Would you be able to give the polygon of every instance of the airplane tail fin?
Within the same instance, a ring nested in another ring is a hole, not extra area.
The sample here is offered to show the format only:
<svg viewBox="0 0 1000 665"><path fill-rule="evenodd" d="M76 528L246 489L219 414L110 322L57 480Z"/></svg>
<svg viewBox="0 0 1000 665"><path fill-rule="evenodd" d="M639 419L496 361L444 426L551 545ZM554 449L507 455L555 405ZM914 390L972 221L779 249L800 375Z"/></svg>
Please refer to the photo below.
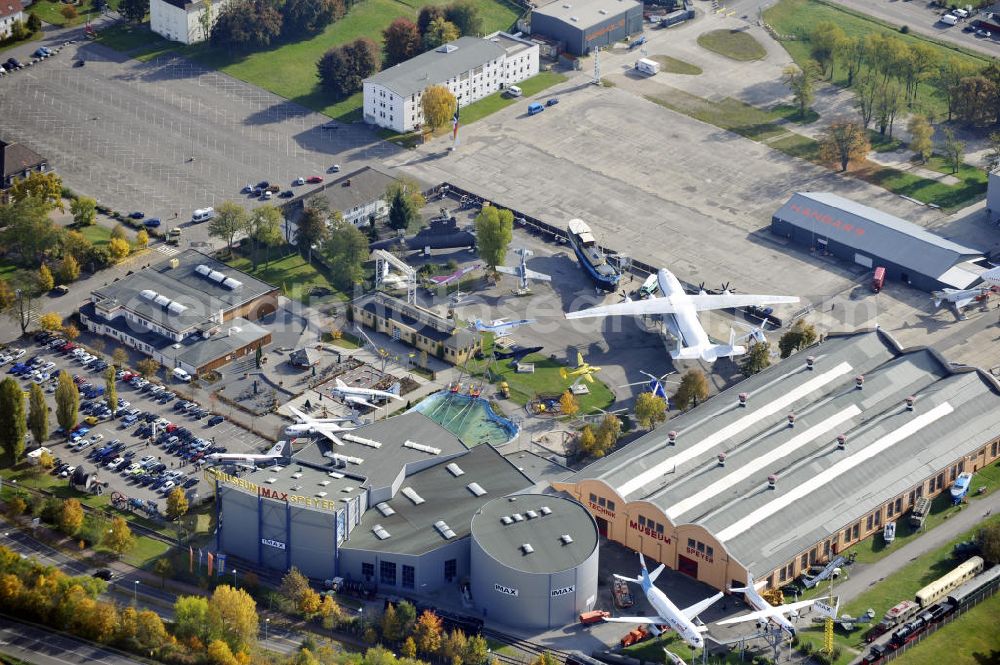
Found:
<svg viewBox="0 0 1000 665"><path fill-rule="evenodd" d="M389 387L388 392L398 396L400 395L401 387L401 382L397 381Z"/></svg>
<svg viewBox="0 0 1000 665"><path fill-rule="evenodd" d="M638 584L641 584L642 580L638 578L634 578L625 576L618 574L614 574L613 576L618 579L623 581L630 582Z"/></svg>
<svg viewBox="0 0 1000 665"><path fill-rule="evenodd" d="M727 357L732 358L736 356L743 356L746 352L746 347L739 345L728 344L730 345L714 344L705 349L701 356L703 360L710 362L722 357Z"/></svg>
<svg viewBox="0 0 1000 665"><path fill-rule="evenodd" d="M560 376L561 376L563 380L567 380L569 377L568 373L565 367L560 367Z"/></svg>
<svg viewBox="0 0 1000 665"><path fill-rule="evenodd" d="M281 456L286 444L286 441L282 440L276 443L267 453L268 456L274 456L276 457Z"/></svg>
<svg viewBox="0 0 1000 665"><path fill-rule="evenodd" d="M344 388L348 387L340 378L336 378L336 386L339 388Z"/></svg>

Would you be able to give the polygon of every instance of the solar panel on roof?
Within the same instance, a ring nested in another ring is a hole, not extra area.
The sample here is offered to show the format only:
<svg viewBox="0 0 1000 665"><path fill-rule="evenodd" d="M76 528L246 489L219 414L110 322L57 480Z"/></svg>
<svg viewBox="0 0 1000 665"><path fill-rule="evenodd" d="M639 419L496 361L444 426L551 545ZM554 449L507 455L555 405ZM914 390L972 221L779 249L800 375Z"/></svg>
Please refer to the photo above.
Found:
<svg viewBox="0 0 1000 665"><path fill-rule="evenodd" d="M471 492L477 497L485 495L488 492L483 488L476 482L472 482L467 485L467 489Z"/></svg>

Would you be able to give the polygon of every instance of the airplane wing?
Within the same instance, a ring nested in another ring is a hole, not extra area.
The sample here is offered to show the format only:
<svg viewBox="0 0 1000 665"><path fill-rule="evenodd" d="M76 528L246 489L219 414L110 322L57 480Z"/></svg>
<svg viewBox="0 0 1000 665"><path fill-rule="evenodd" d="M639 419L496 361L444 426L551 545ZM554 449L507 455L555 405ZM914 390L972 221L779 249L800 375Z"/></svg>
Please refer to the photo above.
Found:
<svg viewBox="0 0 1000 665"><path fill-rule="evenodd" d="M726 625L762 619L767 619L773 616L787 614L813 605L816 601L821 599L812 599L771 607L773 608L753 612L717 622L716 623L720 625Z"/></svg>
<svg viewBox="0 0 1000 665"><path fill-rule="evenodd" d="M525 273L525 278L541 281L551 281L551 276L546 274L540 273L526 268Z"/></svg>
<svg viewBox="0 0 1000 665"><path fill-rule="evenodd" d="M605 617L604 621L608 622L627 623L642 623L658 625L662 625L667 622L662 618L657 616L634 616L632 617Z"/></svg>
<svg viewBox="0 0 1000 665"><path fill-rule="evenodd" d="M330 431L323 429L316 430L325 437L334 443L339 446L343 446L344 444L342 440Z"/></svg>
<svg viewBox="0 0 1000 665"><path fill-rule="evenodd" d="M772 304L793 303L799 302L800 298L791 296L734 294L702 295L689 295L691 302L697 311L746 307Z"/></svg>
<svg viewBox="0 0 1000 665"><path fill-rule="evenodd" d="M307 423L313 419L308 416L294 407L289 405L288 408L293 414L297 418L303 423Z"/></svg>
<svg viewBox="0 0 1000 665"><path fill-rule="evenodd" d="M699 614L717 601L723 597L724 593L720 592L714 596L713 596L680 611L687 619L692 620Z"/></svg>
<svg viewBox="0 0 1000 665"><path fill-rule="evenodd" d="M623 302L609 305L599 306L565 314L565 319L573 319L612 316L635 316L653 314L666 314L675 313L677 310L668 298L655 298L644 300Z"/></svg>
<svg viewBox="0 0 1000 665"><path fill-rule="evenodd" d="M497 266L495 271L505 274L519 276L519 267L505 266Z"/></svg>
<svg viewBox="0 0 1000 665"><path fill-rule="evenodd" d="M343 399L348 402L355 404L366 406L374 409L379 408L374 404L369 402L361 397L352 395L348 395Z"/></svg>
<svg viewBox="0 0 1000 665"><path fill-rule="evenodd" d="M589 383L593 383L594 381L593 377L592 377L591 373L588 372L583 374L583 378Z"/></svg>

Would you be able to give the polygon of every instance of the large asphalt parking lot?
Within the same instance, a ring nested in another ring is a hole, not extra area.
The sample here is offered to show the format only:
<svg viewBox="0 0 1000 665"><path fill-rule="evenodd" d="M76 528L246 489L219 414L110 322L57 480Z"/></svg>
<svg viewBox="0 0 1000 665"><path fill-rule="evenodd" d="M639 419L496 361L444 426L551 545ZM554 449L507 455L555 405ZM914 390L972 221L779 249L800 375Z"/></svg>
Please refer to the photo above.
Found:
<svg viewBox="0 0 1000 665"><path fill-rule="evenodd" d="M363 125L341 125L335 129L324 128L330 119L263 90L178 57L165 56L147 63L131 60L97 43L72 44L54 57L0 79L0 112L6 140L21 142L47 158L71 188L119 211L141 210L170 224L177 212L180 223L189 220L193 209L217 205L225 199L239 199L244 184L267 180L287 188L295 177L323 174L335 163L345 172L396 151L395 146L380 140ZM87 61L84 67L72 66L79 57Z"/></svg>
<svg viewBox="0 0 1000 665"><path fill-rule="evenodd" d="M119 419L99 423L91 427L85 438L90 439L97 434L104 438L78 451L72 450L64 437L51 436L47 444L55 457L73 466L82 464L91 471L97 468L100 480L110 482L109 492L117 491L127 496L157 502L161 510L166 506L163 494L149 488L137 485L133 478L120 475L126 464L117 473L96 466L89 454L117 439L127 445L121 454L132 452L136 463L145 456L156 456L169 470L179 470L183 473L182 480L198 478L198 484L187 489L188 496L193 499L195 494L203 495L212 490L195 465L134 434L140 423L125 428ZM118 397L130 403L129 408L154 413L176 425L186 427L196 436L210 441L214 438L216 445L225 447L228 452L263 452L273 444L227 420L213 427L208 426L208 417L197 420L174 409L174 404L183 400L179 398L163 404L153 400L150 395L134 388L124 381L118 381ZM104 380L101 372L90 371L68 356L51 350L40 344L23 341L11 347L26 349L22 362L36 355L56 365L47 371L55 377L62 370L83 377L95 386L104 386ZM52 393L46 392L52 411L50 415L50 433L58 427L55 417L55 401ZM183 385L169 381L164 384L169 391ZM31 381L22 377L21 382L26 390ZM14 363L8 363L2 368L5 373L11 369ZM83 422L87 415L81 412L79 422ZM81 394L81 405L87 400Z"/></svg>

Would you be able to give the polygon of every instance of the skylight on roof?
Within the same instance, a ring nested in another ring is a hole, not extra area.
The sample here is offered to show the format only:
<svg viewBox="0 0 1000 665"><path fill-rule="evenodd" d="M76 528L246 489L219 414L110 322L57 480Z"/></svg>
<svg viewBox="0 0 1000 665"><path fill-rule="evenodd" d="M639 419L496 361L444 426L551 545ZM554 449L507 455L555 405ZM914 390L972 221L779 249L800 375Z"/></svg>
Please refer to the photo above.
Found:
<svg viewBox="0 0 1000 665"><path fill-rule="evenodd" d="M407 486L407 487L402 488L402 494L412 501L416 505L420 505L426 501L411 487Z"/></svg>
<svg viewBox="0 0 1000 665"><path fill-rule="evenodd" d="M551 515L552 511L548 506L542 506L539 510L543 516Z"/></svg>
<svg viewBox="0 0 1000 665"><path fill-rule="evenodd" d="M446 467L449 472L455 477L459 477L465 473L456 463L449 463Z"/></svg>
<svg viewBox="0 0 1000 665"><path fill-rule="evenodd" d="M211 268L203 264L199 264L194 271L203 276L207 276L211 272Z"/></svg>
<svg viewBox="0 0 1000 665"><path fill-rule="evenodd" d="M573 542L573 538L568 534L564 534L560 536L560 541L565 545L567 545Z"/></svg>
<svg viewBox="0 0 1000 665"><path fill-rule="evenodd" d="M153 300L156 304L162 307L168 306L171 302L170 298L163 295L157 295Z"/></svg>
<svg viewBox="0 0 1000 665"><path fill-rule="evenodd" d="M370 439L352 434L344 434L340 436L345 440L364 445L376 449L380 448L383 445L380 442Z"/></svg>
<svg viewBox="0 0 1000 665"><path fill-rule="evenodd" d="M382 515L387 517L392 515L396 513L394 509L385 502L381 502L377 504L376 503L376 507Z"/></svg>
<svg viewBox="0 0 1000 665"><path fill-rule="evenodd" d="M343 473L337 472L331 472L326 475L336 479L341 479L345 477Z"/></svg>
<svg viewBox="0 0 1000 665"><path fill-rule="evenodd" d="M485 495L488 492L483 488L476 482L472 482L467 485L467 489L471 492L477 497Z"/></svg>
<svg viewBox="0 0 1000 665"><path fill-rule="evenodd" d="M530 543L525 543L521 545L522 552L526 555L534 552L534 549Z"/></svg>
<svg viewBox="0 0 1000 665"><path fill-rule="evenodd" d="M231 290L239 290L242 286L242 282L239 281L232 278L226 278L222 281L222 285Z"/></svg>
<svg viewBox="0 0 1000 665"><path fill-rule="evenodd" d="M139 295L144 299L148 300L152 300L158 296L158 294L156 291L147 289L140 292Z"/></svg>
<svg viewBox="0 0 1000 665"><path fill-rule="evenodd" d="M270 484L277 482L277 478L275 477L270 477L268 478L267 478L266 482Z"/></svg>
<svg viewBox="0 0 1000 665"><path fill-rule="evenodd" d="M437 52L443 53L448 54L446 53L451 53L459 49L455 44L443 44L436 49Z"/></svg>
<svg viewBox="0 0 1000 665"><path fill-rule="evenodd" d="M457 536L455 533L443 520L438 520L434 525L438 531L447 541Z"/></svg>
<svg viewBox="0 0 1000 665"><path fill-rule="evenodd" d="M528 520L533 519L538 517L538 513L536 511L532 510L526 510L525 514Z"/></svg>
<svg viewBox="0 0 1000 665"><path fill-rule="evenodd" d="M509 516L506 515L501 517L501 522L505 525L509 525L513 523L513 519Z"/></svg>
<svg viewBox="0 0 1000 665"><path fill-rule="evenodd" d="M438 455L441 453L441 449L436 447L426 445L407 440L402 444L406 447L416 450L434 455Z"/></svg>
<svg viewBox="0 0 1000 665"><path fill-rule="evenodd" d="M519 513L515 513L511 515L512 519L516 522L520 522L524 521L524 516Z"/></svg>
<svg viewBox="0 0 1000 665"><path fill-rule="evenodd" d="M385 540L389 538L391 534L380 524L373 525L372 531L379 540Z"/></svg>
<svg viewBox="0 0 1000 665"><path fill-rule="evenodd" d="M315 496L319 498L323 498L327 496L327 492L323 491L319 491L321 492L317 492Z"/></svg>

